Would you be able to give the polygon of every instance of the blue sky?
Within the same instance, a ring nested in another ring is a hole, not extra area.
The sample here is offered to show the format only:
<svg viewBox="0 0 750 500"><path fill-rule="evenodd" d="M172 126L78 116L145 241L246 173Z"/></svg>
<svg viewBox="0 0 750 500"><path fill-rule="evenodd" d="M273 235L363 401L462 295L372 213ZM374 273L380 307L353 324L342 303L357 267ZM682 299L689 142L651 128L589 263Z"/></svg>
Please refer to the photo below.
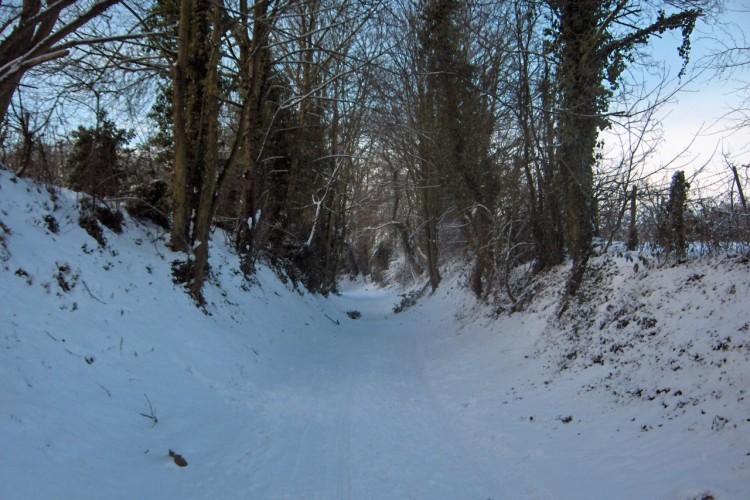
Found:
<svg viewBox="0 0 750 500"><path fill-rule="evenodd" d="M653 169L666 164L687 147L687 153L658 176L670 176L675 169L684 169L689 176L695 173L701 166L706 165L697 185L719 189L727 171L724 154L738 165L750 163L750 128L736 129L738 116L735 112L750 96L750 48L744 58L746 66L731 73L718 74L715 70L708 69L700 70L710 60L710 56L721 49L723 44L734 44L733 39L739 46L750 47L742 30L750 29L750 2L727 0L724 12L719 15L719 24L700 22L692 39L691 65L686 86L667 103L658 114L661 121L664 133L659 152L653 159ZM678 37L666 35L661 39L652 40L652 53L655 60L663 61L671 77L676 77L683 61L677 56Z"/></svg>

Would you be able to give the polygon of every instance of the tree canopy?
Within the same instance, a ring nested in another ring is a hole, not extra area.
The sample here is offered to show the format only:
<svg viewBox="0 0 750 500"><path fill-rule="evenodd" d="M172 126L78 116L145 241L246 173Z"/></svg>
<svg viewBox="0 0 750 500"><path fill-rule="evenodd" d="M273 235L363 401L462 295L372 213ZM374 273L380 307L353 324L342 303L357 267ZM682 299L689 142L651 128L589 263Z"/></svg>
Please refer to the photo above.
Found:
<svg viewBox="0 0 750 500"><path fill-rule="evenodd" d="M680 35L675 49L688 65L692 33L707 7L705 2L642 0L516 0L509 2L414 1L164 0L135 4L119 0L69 0L53 3L27 0L0 7L0 121L3 127L3 160L21 173L67 185L102 200L148 196L148 209L133 210L169 226L171 247L182 256L174 267L176 280L183 282L200 305L204 281L210 277L209 240L216 227L228 231L246 275L251 275L258 260L265 260L291 279L321 294L335 291L343 272L426 282L433 290L441 285L441 267L458 260L467 264L467 284L480 299L503 293L512 301L519 300L509 278L512 270L524 266L537 273L571 258L574 265L565 291L570 298L579 290L597 237L629 239L634 248L648 230L648 214L635 201L653 196L652 210L667 210L637 171L647 131L652 102L641 108L620 90L629 70L639 65L651 39L672 31ZM620 119L626 122L636 146L608 168L600 132ZM94 111L95 126L80 125L67 136L50 141L53 118L83 105ZM33 88L45 90L49 105L30 108L26 94ZM621 225L630 209L629 228ZM621 103L628 112L611 112ZM121 148L132 137L132 149Z"/></svg>

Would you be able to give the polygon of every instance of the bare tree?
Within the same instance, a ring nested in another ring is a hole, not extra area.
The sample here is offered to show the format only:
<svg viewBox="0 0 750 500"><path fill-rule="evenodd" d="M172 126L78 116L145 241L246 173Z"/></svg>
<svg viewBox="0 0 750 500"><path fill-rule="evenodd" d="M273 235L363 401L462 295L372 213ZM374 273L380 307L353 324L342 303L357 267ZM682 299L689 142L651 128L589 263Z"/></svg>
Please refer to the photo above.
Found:
<svg viewBox="0 0 750 500"><path fill-rule="evenodd" d="M73 46L96 43L96 40L66 41L66 38L91 20L122 0L98 0L89 2L74 0L62 0L51 3L43 3L39 0L26 0L19 6L3 6L0 33L3 38L0 42L0 123L4 122L10 102L24 75L28 70L41 64L67 55Z"/></svg>

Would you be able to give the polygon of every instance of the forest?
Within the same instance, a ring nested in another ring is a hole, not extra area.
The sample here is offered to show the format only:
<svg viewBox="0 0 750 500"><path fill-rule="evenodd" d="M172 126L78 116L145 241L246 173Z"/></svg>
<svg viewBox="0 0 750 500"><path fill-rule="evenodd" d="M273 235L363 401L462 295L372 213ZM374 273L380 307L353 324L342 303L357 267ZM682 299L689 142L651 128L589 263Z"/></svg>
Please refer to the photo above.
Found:
<svg viewBox="0 0 750 500"><path fill-rule="evenodd" d="M172 274L200 306L211 272L210 239L218 228L230 239L248 279L262 261L301 287L327 296L345 275L423 284L425 289L437 290L446 264L466 266L466 285L480 299L515 303L524 297L524 279L511 279L516 269L535 276L570 260L573 265L563 285L565 298L576 297L593 253L622 240L631 251L647 247L667 260L684 261L689 252L726 252L750 241L745 194L750 166L726 160L726 175L719 188L707 193L691 191L691 173L652 163L659 132L657 112L689 77L696 25L714 23L724 4L693 0L304 0L164 0L133 2L126 0L22 0L0 4L0 160L14 175L80 192L81 224L104 245L99 223L113 229L123 222L120 210L159 226L180 258L172 263ZM732 40L703 64L720 76L749 67L750 51ZM659 72L659 58L648 49L655 38L672 40L683 65L676 81ZM633 75L657 74L646 81Z"/></svg>

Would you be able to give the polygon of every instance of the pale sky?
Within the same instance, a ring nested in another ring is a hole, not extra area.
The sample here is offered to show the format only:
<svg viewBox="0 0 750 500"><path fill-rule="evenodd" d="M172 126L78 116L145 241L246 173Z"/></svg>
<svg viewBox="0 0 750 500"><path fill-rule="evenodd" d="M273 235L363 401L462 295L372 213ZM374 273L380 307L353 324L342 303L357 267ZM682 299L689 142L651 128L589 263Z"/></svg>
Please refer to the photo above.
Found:
<svg viewBox="0 0 750 500"><path fill-rule="evenodd" d="M705 187L714 186L721 190L728 172L724 157L725 153L738 166L750 163L750 126L738 130L736 126L739 116L734 112L750 99L750 45L744 37L750 37L750 1L726 0L726 10L721 17L721 29L700 22L692 39L691 68L694 72L706 62L708 56L721 48L722 40L730 45L728 32L738 45L746 47L745 66L731 74L717 75L716 71L708 69L687 83L686 88L675 95L658 114L663 126L664 134L658 153L652 160L651 167L656 169L668 163L687 147L688 152L672 164L668 170L656 175L668 178L676 169L682 169L691 177L701 166L706 165L697 183ZM676 36L666 36L660 40L653 40L653 54L655 59L664 61L672 77L676 77L683 63L676 52L680 42Z"/></svg>

